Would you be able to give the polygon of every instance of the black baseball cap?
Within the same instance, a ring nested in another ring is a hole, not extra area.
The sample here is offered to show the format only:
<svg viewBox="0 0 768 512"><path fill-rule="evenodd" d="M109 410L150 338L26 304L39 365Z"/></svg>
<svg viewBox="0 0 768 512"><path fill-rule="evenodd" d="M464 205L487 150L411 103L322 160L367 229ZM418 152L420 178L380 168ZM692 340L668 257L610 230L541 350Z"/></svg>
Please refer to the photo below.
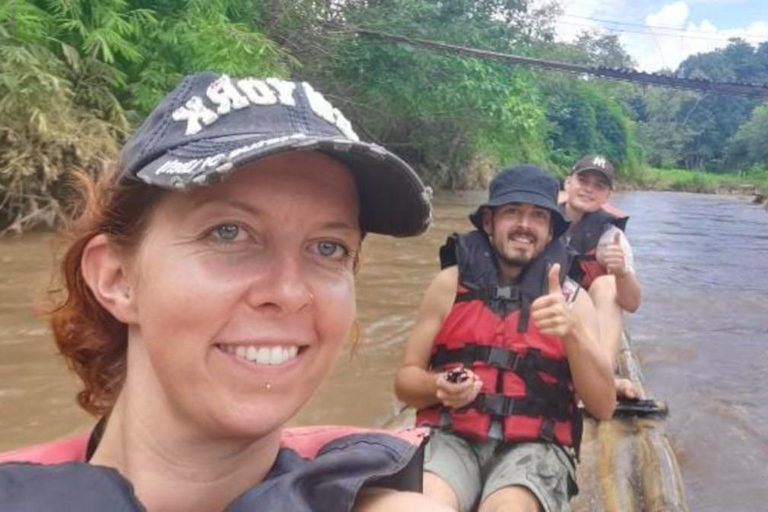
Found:
<svg viewBox="0 0 768 512"><path fill-rule="evenodd" d="M529 203L546 209L551 212L553 223L553 239L559 238L569 227L569 222L565 219L557 201L559 190L559 184L552 176L543 170L533 165L520 165L503 169L494 178L490 184L488 201L480 206L469 218L473 225L479 230L483 231L482 213L485 208L493 208L511 203Z"/></svg>
<svg viewBox="0 0 768 512"><path fill-rule="evenodd" d="M576 174L587 171L594 171L603 175L606 179L610 187L613 188L613 183L615 175L615 168L607 158L598 154L584 156L577 161L571 169L570 174Z"/></svg>
<svg viewBox="0 0 768 512"><path fill-rule="evenodd" d="M427 229L432 219L431 193L411 167L393 153L378 145L360 141L348 120L308 83L286 81L274 78L249 78L237 79L205 72L188 76L165 98L131 137L122 150L119 182L137 181L172 190L183 190L220 180L241 165L276 154L293 151L316 151L324 153L346 165L351 170L358 192L362 231L405 237L419 234Z"/></svg>

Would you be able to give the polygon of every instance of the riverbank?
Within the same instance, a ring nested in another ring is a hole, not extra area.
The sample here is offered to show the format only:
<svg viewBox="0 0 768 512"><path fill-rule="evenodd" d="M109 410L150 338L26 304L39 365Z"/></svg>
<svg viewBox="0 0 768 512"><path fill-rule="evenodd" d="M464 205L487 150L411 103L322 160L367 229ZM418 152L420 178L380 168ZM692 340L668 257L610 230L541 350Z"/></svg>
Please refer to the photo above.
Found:
<svg viewBox="0 0 768 512"><path fill-rule="evenodd" d="M665 191L752 196L754 204L762 204L768 211L768 170L758 173L746 174L719 174L677 169L663 169L645 168L629 177L622 177L615 186L617 192L644 191ZM60 224L57 216L63 208L58 206L39 210L37 215L30 214L12 223L2 221L9 215L0 208L0 237L7 234L21 234L36 230L49 231L54 229ZM494 166L488 165L479 168L467 169L467 184L472 185L466 190L485 190L493 175ZM560 179L564 179L566 171L561 169ZM459 193L459 189L447 192Z"/></svg>
<svg viewBox="0 0 768 512"><path fill-rule="evenodd" d="M768 173L759 173L747 175L739 174L718 174L678 169L657 169L649 168L626 180L622 180L617 188L621 191L644 190L669 191L714 194L720 194L753 196L755 204L761 204L768 209Z"/></svg>

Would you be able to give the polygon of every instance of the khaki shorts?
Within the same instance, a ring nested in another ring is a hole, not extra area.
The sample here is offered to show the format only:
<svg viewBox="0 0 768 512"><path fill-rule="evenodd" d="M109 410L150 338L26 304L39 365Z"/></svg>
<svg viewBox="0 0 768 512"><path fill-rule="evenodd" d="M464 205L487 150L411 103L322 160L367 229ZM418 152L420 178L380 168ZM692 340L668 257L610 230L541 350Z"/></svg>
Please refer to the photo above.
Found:
<svg viewBox="0 0 768 512"><path fill-rule="evenodd" d="M426 447L424 470L437 475L453 488L459 500L461 512L470 512L476 504L480 503L497 490L511 486L523 486L535 494L544 512L566 512L570 510L569 501L578 491L576 484L575 466L570 456L559 446L548 443L507 443L491 440L482 442L470 441L450 433L433 430Z"/></svg>

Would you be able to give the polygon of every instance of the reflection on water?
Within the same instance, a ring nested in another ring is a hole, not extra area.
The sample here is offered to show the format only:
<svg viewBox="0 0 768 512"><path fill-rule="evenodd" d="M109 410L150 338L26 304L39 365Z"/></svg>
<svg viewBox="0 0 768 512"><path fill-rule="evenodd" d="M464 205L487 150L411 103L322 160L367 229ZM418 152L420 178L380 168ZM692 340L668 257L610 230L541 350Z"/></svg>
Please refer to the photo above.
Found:
<svg viewBox="0 0 768 512"><path fill-rule="evenodd" d="M627 320L652 393L671 402L667 426L681 463L692 511L761 510L768 499L768 430L764 426L768 420L768 234L768 215L760 208L737 198L673 193L635 193L618 196L615 203L632 215L628 232L634 248L645 299L642 308ZM434 227L424 236L414 240L395 240L371 235L365 242L358 291L360 341L352 359L348 347L326 385L296 419L295 424L324 423L378 424L396 407L391 384L422 293L437 270L437 250L449 232L470 228L466 215L483 199L484 193L438 195ZM45 324L34 313L33 304L50 276L50 235L34 235L0 240L0 450L69 434L88 425L90 420L74 406L75 382L55 355Z"/></svg>

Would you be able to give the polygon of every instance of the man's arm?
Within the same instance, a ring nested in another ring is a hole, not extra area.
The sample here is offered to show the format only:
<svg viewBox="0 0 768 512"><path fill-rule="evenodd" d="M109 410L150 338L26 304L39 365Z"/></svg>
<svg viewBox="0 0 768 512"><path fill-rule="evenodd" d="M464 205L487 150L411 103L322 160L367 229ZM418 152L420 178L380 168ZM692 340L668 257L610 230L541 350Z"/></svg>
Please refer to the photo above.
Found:
<svg viewBox="0 0 768 512"><path fill-rule="evenodd" d="M474 400L480 388L480 381L469 371L470 379L461 383L450 383L445 379L444 375L429 371L429 362L435 338L454 302L458 286L458 270L456 265L443 270L434 278L427 291L420 307L414 327L406 344L403 365L397 373L395 383L395 391L398 398L405 403L418 409L429 407L440 403L453 407L460 407Z"/></svg>
<svg viewBox="0 0 768 512"><path fill-rule="evenodd" d="M590 298L587 293L579 293L571 304L567 305L558 280L560 265L556 263L550 270L548 277L549 293L533 302L531 316L537 328L545 335L560 337L563 341L576 392L582 400L588 412L598 419L610 419L616 406L615 387L610 359L599 344L599 329L597 316Z"/></svg>
<svg viewBox="0 0 768 512"><path fill-rule="evenodd" d="M615 276L616 286L616 300L622 309L629 312L635 312L640 306L642 295L641 285L635 274L632 263L632 250L626 237L617 227L604 233L603 237L608 236L610 241L604 245L605 249L601 252L599 260L605 265L608 273Z"/></svg>
<svg viewBox="0 0 768 512"><path fill-rule="evenodd" d="M639 307L641 302L642 292L641 285L634 272L630 271L622 275L616 275L616 279L617 301L622 308L629 312L635 312Z"/></svg>

